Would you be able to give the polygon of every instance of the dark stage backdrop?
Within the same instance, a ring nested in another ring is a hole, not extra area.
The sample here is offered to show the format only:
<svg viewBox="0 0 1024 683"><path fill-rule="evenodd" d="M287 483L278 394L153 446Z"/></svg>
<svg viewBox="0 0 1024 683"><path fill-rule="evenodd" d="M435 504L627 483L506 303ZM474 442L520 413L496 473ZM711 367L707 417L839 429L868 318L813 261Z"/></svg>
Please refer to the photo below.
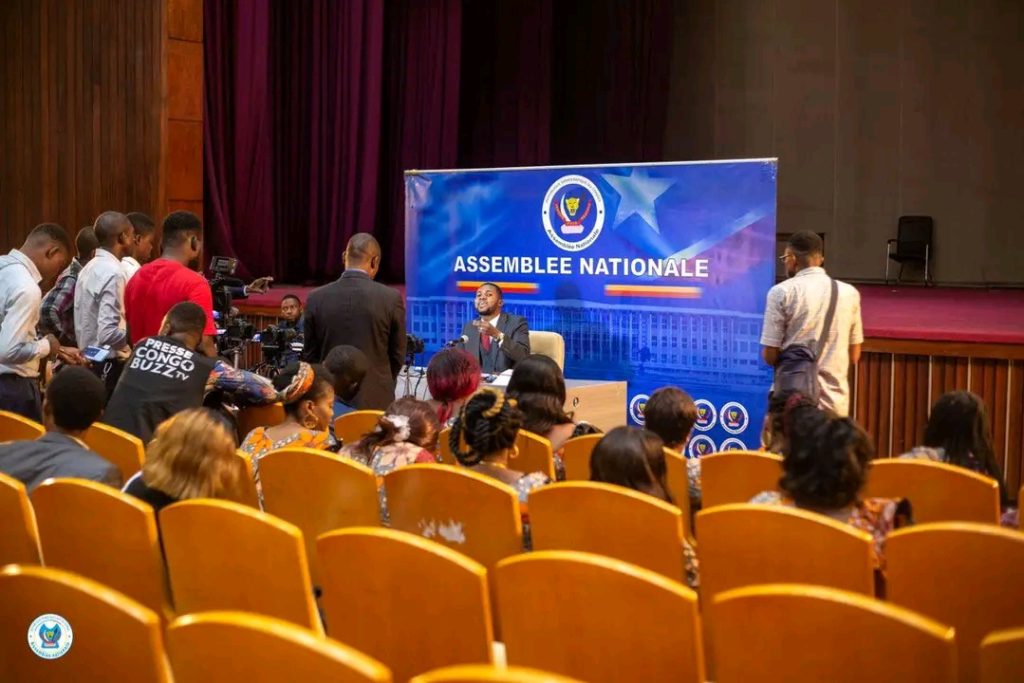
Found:
<svg viewBox="0 0 1024 683"><path fill-rule="evenodd" d="M318 283L335 277L341 272L343 245L354 231L373 231L385 249L381 280L404 282L403 169L661 160L668 95L673 3L669 0L562 0L503 0L485 2L472 0L306 0L271 3L243 0L205 3L206 37L205 195L208 242L213 251L240 257L246 275L273 273L281 282Z"/></svg>

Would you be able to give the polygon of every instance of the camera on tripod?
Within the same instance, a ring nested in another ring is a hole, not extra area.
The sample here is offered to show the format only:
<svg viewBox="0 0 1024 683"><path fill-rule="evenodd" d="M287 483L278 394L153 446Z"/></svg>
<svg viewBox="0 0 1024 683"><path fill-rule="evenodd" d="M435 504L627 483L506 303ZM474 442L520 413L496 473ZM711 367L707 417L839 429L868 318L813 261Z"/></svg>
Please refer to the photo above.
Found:
<svg viewBox="0 0 1024 683"><path fill-rule="evenodd" d="M237 314L232 307L232 287L244 287L244 282L234 277L238 262L238 258L212 256L207 277L213 297L213 305L214 315L218 329L217 346L219 353L237 352L255 335L255 327L251 322Z"/></svg>
<svg viewBox="0 0 1024 683"><path fill-rule="evenodd" d="M284 367L289 361L293 360L302 353L304 342L303 336L295 329L282 326L272 325L264 329L259 335L259 341L262 347L264 362L269 365L279 368Z"/></svg>

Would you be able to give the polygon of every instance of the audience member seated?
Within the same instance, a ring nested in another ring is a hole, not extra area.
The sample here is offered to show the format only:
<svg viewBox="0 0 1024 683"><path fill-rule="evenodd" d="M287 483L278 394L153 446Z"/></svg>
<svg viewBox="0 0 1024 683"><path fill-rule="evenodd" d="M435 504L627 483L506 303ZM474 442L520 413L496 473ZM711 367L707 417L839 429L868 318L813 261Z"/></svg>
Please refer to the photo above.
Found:
<svg viewBox="0 0 1024 683"><path fill-rule="evenodd" d="M199 350L207 320L202 308L193 302L182 302L173 306L166 315L158 335L141 340L132 352L108 405L103 422L139 437L145 443L151 439L156 426L175 414L187 409L202 407L206 396L213 392L240 405L254 405L272 403L278 400L278 393L269 379L234 367L221 360L208 357Z"/></svg>
<svg viewBox="0 0 1024 683"><path fill-rule="evenodd" d="M126 483L123 491L149 504L158 512L165 506L184 500L199 498L217 498L244 503L242 483L248 475L244 462L236 453L236 440L231 426L215 412L204 408L184 410L158 426L154 438L147 448L143 468Z"/></svg>
<svg viewBox="0 0 1024 683"><path fill-rule="evenodd" d="M69 367L56 374L47 387L42 408L46 434L36 440L14 442L0 447L0 471L21 481L30 492L49 477L74 477L96 481L116 487L121 485L121 474L117 467L90 450L82 440L83 435L102 413L106 395L104 383L86 368Z"/></svg>
<svg viewBox="0 0 1024 683"><path fill-rule="evenodd" d="M664 452L664 442L656 433L628 426L620 426L609 431L598 443L592 452L590 461L591 481L617 485L643 493L673 505L675 501L667 483L667 468ZM684 538L683 549L685 560L687 585L695 589L699 586L698 559L692 547Z"/></svg>
<svg viewBox="0 0 1024 683"><path fill-rule="evenodd" d="M531 354L518 363L514 369L507 388L508 395L517 400L518 407L523 415L523 428L548 439L555 454L556 479L564 480L564 465L558 452L569 438L601 432L595 427L585 422L575 422L572 413L565 413L566 391L563 373L555 361L545 355Z"/></svg>
<svg viewBox="0 0 1024 683"><path fill-rule="evenodd" d="M752 499L752 503L787 505L819 513L868 532L875 538L875 567L884 570L884 544L887 534L893 530L911 523L910 505L906 500L862 499L859 495L865 483L873 450L867 435L850 418L838 418L814 406L800 404L784 412L783 419L787 425L788 446L783 455L783 475L779 482L782 493L775 491L762 492Z"/></svg>
<svg viewBox="0 0 1024 683"><path fill-rule="evenodd" d="M474 394L480 384L481 370L478 360L465 350L456 348L442 350L433 356L427 367L426 376L429 391L432 398L429 403L434 410L441 425L449 426L468 398Z"/></svg>
<svg viewBox="0 0 1024 683"><path fill-rule="evenodd" d="M701 467L699 458L689 456L685 450L698 415L698 410L693 400L688 393L676 387L670 386L660 388L651 394L644 409L644 423L647 430L660 437L665 446L686 456L688 482L689 486L688 494L690 501L691 510L696 511L701 507Z"/></svg>
<svg viewBox="0 0 1024 683"><path fill-rule="evenodd" d="M325 358L323 364L327 371L331 373L334 381L335 399L333 405L333 415L335 419L340 416L356 410L355 399L358 393L362 382L368 370L368 360L364 353L355 347L347 345L339 345L332 348Z"/></svg>
<svg viewBox="0 0 1024 683"><path fill-rule="evenodd" d="M394 401L379 419L375 429L358 442L343 449L340 453L370 467L381 482L386 474L403 466L416 463L435 463L440 426L432 408L425 402L409 397ZM380 487L381 517L385 522L389 519L388 515L385 488Z"/></svg>
<svg viewBox="0 0 1024 683"><path fill-rule="evenodd" d="M762 428L761 440L762 450L771 453L780 455L786 452L787 445L785 416L787 412L799 405L814 405L812 401L793 389L782 392L772 392L769 397L767 410Z"/></svg>
<svg viewBox="0 0 1024 683"><path fill-rule="evenodd" d="M986 408L981 398L975 394L967 391L952 391L941 396L933 407L925 431L923 444L900 456L905 459L924 459L958 466L995 479L999 485L1001 503L1004 509L1002 525L1016 527L1017 510L1013 508L1007 508L1007 498L1002 470L996 461Z"/></svg>
<svg viewBox="0 0 1024 683"><path fill-rule="evenodd" d="M478 473L495 479L512 487L517 491L521 504L525 506L529 492L550 482L549 476L539 472L525 474L510 468L518 452L515 441L523 420L522 414L516 406L516 400L493 388L485 387L472 396L463 407L453 425L449 437L450 447L460 464ZM468 447L466 451L461 449L460 438Z"/></svg>
<svg viewBox="0 0 1024 683"><path fill-rule="evenodd" d="M334 399L333 376L322 366L301 362L287 367L273 380L275 388L279 391L286 415L284 422L274 426L254 428L245 438L240 448L252 458L255 483L262 507L262 491L259 475L259 460L269 452L287 447L335 450L337 445L329 430L332 422Z"/></svg>

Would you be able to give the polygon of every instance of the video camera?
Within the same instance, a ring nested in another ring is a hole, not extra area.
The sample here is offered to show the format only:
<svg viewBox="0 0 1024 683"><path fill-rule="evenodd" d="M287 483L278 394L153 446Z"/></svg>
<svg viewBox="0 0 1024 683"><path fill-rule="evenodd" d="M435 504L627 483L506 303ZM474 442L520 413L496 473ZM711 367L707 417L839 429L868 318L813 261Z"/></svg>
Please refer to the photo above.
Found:
<svg viewBox="0 0 1024 683"><path fill-rule="evenodd" d="M282 326L272 325L264 329L258 336L258 340L262 347L264 362L271 366L280 368L287 364L290 358L302 353L304 344L303 336L295 329Z"/></svg>
<svg viewBox="0 0 1024 683"><path fill-rule="evenodd" d="M252 338L256 329L252 323L236 313L232 306L231 287L244 287L244 281L233 277L238 265L238 258L212 256L207 279L212 291L214 316L219 333L217 339L218 353L239 352L246 342Z"/></svg>

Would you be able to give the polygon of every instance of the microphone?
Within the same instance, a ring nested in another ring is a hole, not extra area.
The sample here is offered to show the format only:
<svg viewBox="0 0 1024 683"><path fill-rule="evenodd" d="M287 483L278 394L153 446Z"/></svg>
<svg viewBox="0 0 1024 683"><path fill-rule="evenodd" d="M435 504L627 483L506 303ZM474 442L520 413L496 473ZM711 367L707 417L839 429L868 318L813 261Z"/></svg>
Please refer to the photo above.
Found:
<svg viewBox="0 0 1024 683"><path fill-rule="evenodd" d="M469 341L469 337L467 335L463 335L458 338L445 343L443 348L452 348L459 344L464 344Z"/></svg>

